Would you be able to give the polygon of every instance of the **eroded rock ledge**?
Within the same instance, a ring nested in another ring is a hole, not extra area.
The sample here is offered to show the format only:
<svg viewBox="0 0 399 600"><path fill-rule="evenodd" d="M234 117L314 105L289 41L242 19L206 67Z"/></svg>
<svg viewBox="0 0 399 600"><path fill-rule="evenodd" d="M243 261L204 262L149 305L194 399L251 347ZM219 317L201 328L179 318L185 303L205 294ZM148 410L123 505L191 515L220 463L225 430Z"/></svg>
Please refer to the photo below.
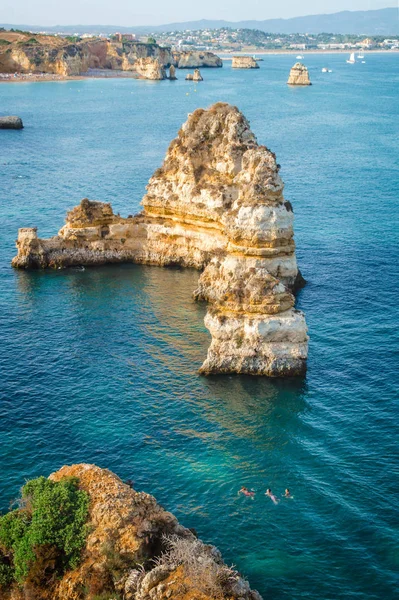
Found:
<svg viewBox="0 0 399 600"><path fill-rule="evenodd" d="M207 110L199 109L192 113L170 145L163 164L150 179L143 202L143 212L125 219L114 214L110 205L85 199L67 215L66 224L54 238L39 239L35 228L20 229L17 242L18 254L11 263L18 268L63 267L73 265L91 265L126 261L159 265L180 265L203 270L195 297L211 304L204 321L213 336L206 360L200 370L203 374L232 372L274 376L302 375L306 369L307 347L307 330L304 314L294 308L295 301L292 291L302 281L297 266L293 236L293 213L291 204L283 199L283 185L274 154L264 146L259 146L245 118L236 107L219 102Z"/></svg>
<svg viewBox="0 0 399 600"><path fill-rule="evenodd" d="M262 600L258 592L251 590L247 581L243 579L235 569L227 567L217 549L200 541L192 531L180 525L175 517L160 506L152 496L143 492L137 492L108 470L87 463L63 467L49 477L54 481L72 477L78 479L79 488L89 495L89 512L88 533L79 564L72 570L65 572L60 579L56 577L54 561L50 547L41 549L40 557L41 563L36 568L34 576L30 573L23 587L15 584L10 591L0 589L0 597L6 600L92 600L96 598L119 598L126 600ZM38 577L41 570L45 575Z"/></svg>

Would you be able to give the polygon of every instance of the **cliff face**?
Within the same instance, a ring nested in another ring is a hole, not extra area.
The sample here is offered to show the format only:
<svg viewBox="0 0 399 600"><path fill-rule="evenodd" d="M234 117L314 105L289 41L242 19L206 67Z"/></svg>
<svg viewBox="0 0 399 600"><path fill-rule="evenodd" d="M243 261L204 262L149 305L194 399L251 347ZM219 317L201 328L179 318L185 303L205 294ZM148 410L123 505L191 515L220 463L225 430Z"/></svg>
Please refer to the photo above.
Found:
<svg viewBox="0 0 399 600"><path fill-rule="evenodd" d="M90 65L90 56L87 45L69 44L60 48L52 46L39 45L14 46L0 53L0 72L7 72L38 73L40 72L57 74L65 76L78 75L83 72L87 71Z"/></svg>
<svg viewBox="0 0 399 600"><path fill-rule="evenodd" d="M292 205L283 198L283 186L274 154L264 146L259 146L245 118L236 107L220 103L206 110L199 109L192 113L170 145L163 164L151 177L142 203L145 210L137 216L124 219L113 214L111 205L85 200L68 214L66 223L57 236L48 240L39 240L35 229L20 229L18 240L18 255L13 261L14 266L22 268L48 267L127 261L162 265L175 264L204 269L195 296L211 304L205 322L212 335L212 343L201 372L238 372L273 376L300 375L306 370L307 340L305 317L301 312L294 309L294 298L291 292L300 279L295 254Z"/></svg>
<svg viewBox="0 0 399 600"><path fill-rule="evenodd" d="M223 67L223 62L218 56L211 52L187 51L182 52L175 52L174 57L177 62L177 67L182 69L189 68L204 68Z"/></svg>
<svg viewBox="0 0 399 600"><path fill-rule="evenodd" d="M297 62L291 69L287 83L290 85L311 85L311 84L307 67L301 63Z"/></svg>
<svg viewBox="0 0 399 600"><path fill-rule="evenodd" d="M157 45L137 42L108 42L107 40L95 39L70 44L61 38L52 38L48 36L37 36L37 39L32 42L22 40L5 46L0 46L0 72L43 73L57 74L63 76L75 76L87 72L89 68L121 70L138 72L142 77L146 77L146 71L150 73L150 79L161 79L165 77L154 77L154 70L147 66L158 62L162 67L167 68L171 66L183 68L216 67L222 66L222 60L211 52L172 52L170 48Z"/></svg>
<svg viewBox="0 0 399 600"><path fill-rule="evenodd" d="M64 467L49 477L55 482L67 477L76 477L79 481L79 488L88 494L90 503L88 533L80 564L72 570L68 571L59 579L50 576L52 567L51 555L47 566L44 552L41 568L47 577L38 578L38 568L36 568L36 578L30 577L29 585L16 588L0 597L12 600L92 600L96 597L119 598L126 600L212 600L261 600L260 595L251 589L235 570L227 567L217 549L198 540L192 532L180 525L175 517L158 505L154 497L142 492L136 492L109 471L86 463Z"/></svg>
<svg viewBox="0 0 399 600"><path fill-rule="evenodd" d="M136 60L134 66L134 70L142 77L146 79L153 80L161 80L166 79L166 73L165 69L159 61L158 59L150 58L140 58Z"/></svg>
<svg viewBox="0 0 399 600"><path fill-rule="evenodd" d="M258 69L259 65L256 60L252 57L248 56L236 56L232 58L232 68L245 69Z"/></svg>

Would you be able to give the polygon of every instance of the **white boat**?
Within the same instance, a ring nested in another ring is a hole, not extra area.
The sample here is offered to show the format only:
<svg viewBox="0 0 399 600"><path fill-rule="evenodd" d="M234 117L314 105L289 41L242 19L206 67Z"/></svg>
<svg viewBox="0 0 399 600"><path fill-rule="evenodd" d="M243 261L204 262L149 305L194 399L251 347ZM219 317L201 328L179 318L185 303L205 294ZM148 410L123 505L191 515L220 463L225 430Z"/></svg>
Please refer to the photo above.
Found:
<svg viewBox="0 0 399 600"><path fill-rule="evenodd" d="M297 58L295 59L301 59L305 58L301 55L299 55L295 57Z"/></svg>
<svg viewBox="0 0 399 600"><path fill-rule="evenodd" d="M364 55L362 54L358 54L357 57L359 59L364 59Z"/></svg>
<svg viewBox="0 0 399 600"><path fill-rule="evenodd" d="M346 62L350 64L354 64L356 62L355 57L355 53L352 53L351 52L350 57Z"/></svg>
<svg viewBox="0 0 399 600"><path fill-rule="evenodd" d="M323 73L327 73L328 71L329 70L325 67L323 67L322 70Z"/></svg>

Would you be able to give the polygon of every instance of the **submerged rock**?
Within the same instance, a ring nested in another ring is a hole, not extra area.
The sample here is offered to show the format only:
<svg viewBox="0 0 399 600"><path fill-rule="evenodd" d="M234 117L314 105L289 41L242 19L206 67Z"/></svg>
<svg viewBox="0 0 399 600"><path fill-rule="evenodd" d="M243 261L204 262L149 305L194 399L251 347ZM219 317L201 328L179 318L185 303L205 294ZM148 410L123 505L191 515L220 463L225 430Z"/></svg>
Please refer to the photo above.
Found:
<svg viewBox="0 0 399 600"><path fill-rule="evenodd" d="M259 67L258 63L257 62L253 57L247 56L236 56L232 58L232 68L245 69L258 69Z"/></svg>
<svg viewBox="0 0 399 600"><path fill-rule="evenodd" d="M13 266L23 268L100 264L125 261L163 265L180 265L203 270L195 297L211 303L204 322L213 336L206 360L201 369L201 373L234 372L273 376L301 375L305 372L308 340L304 314L295 309L292 291L301 281L295 255L292 205L283 198L283 185L274 154L264 146L259 145L246 119L236 107L218 102L208 110L198 109L192 113L170 145L163 164L150 179L143 202L144 212L126 219L113 215L111 205L85 200L68 214L66 223L57 236L48 240L38 239L36 229L20 229L18 237L18 254L13 261Z"/></svg>
<svg viewBox="0 0 399 600"><path fill-rule="evenodd" d="M299 62L297 62L290 70L289 78L287 82L290 85L311 85L308 70L306 66Z"/></svg>
<svg viewBox="0 0 399 600"><path fill-rule="evenodd" d="M3 117L0 117L0 129L22 129L23 127L23 123L21 118L17 116L7 116Z"/></svg>
<svg viewBox="0 0 399 600"><path fill-rule="evenodd" d="M89 500L89 521L87 525L87 536L79 564L62 575L58 575L50 544L34 547L39 559L32 563L23 586L9 583L9 590L0 590L0 596L14 600L29 600L35 598L43 600L93 600L97 598L123 598L127 600L209 600L213 598L232 600L261 600L260 594L250 589L248 584L235 569L227 567L216 548L205 544L189 530L182 526L172 514L164 510L157 502L154 497L143 492L137 492L109 470L85 463L63 467L48 478L56 483L66 478L77 478L79 488L88 494ZM47 535L53 540L55 533L50 531ZM46 524L42 524L41 532L45 530Z"/></svg>

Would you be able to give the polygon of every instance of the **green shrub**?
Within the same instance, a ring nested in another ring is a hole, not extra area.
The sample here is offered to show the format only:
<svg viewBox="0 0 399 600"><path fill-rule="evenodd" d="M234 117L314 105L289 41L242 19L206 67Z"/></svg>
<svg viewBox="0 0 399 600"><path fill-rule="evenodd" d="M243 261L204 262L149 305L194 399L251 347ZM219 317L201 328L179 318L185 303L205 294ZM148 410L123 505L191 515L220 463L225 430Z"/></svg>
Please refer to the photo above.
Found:
<svg viewBox="0 0 399 600"><path fill-rule="evenodd" d="M36 579L40 579L40 571L49 567L60 575L67 570L78 566L88 530L86 523L88 516L89 498L86 492L78 489L78 480L74 478L65 478L57 483L41 477L28 482L22 489L21 508L12 511L0 518L0 553L9 563L4 560L0 563L0 580L5 586L11 570L12 579L22 583L33 571Z"/></svg>
<svg viewBox="0 0 399 600"><path fill-rule="evenodd" d="M4 39L0 39L0 45L9 45L12 43L9 41Z"/></svg>

